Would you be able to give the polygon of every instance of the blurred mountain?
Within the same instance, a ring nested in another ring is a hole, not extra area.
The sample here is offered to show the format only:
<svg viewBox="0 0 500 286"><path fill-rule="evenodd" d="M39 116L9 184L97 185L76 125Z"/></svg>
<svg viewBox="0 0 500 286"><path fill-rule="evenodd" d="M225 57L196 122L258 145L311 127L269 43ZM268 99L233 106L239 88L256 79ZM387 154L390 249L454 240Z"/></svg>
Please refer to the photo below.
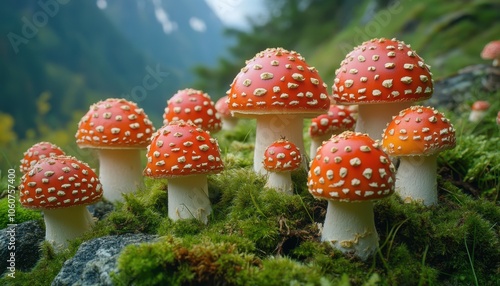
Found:
<svg viewBox="0 0 500 286"><path fill-rule="evenodd" d="M195 64L211 65L224 49L223 26L203 0L182 1L158 0L116 1L107 1L106 9L99 9L95 1L77 0L16 1L10 0L0 2L0 113L9 113L15 120L14 130L20 138L39 130L42 122L52 130L63 127L76 116L86 111L91 103L110 97L123 97L137 102L153 119L157 125L161 124L161 115L167 99L177 90L188 86L192 78L190 68Z"/></svg>

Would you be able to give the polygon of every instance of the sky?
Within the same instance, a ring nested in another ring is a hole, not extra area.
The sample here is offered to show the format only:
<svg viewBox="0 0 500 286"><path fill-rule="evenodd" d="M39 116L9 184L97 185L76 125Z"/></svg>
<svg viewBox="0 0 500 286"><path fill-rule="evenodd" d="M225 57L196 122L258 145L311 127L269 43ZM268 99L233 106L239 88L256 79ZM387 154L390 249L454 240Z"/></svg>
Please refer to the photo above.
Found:
<svg viewBox="0 0 500 286"><path fill-rule="evenodd" d="M245 17L251 17L255 19L264 18L266 17L265 8L264 10L263 0L205 0L207 3L226 26L236 28L245 29L249 27Z"/></svg>

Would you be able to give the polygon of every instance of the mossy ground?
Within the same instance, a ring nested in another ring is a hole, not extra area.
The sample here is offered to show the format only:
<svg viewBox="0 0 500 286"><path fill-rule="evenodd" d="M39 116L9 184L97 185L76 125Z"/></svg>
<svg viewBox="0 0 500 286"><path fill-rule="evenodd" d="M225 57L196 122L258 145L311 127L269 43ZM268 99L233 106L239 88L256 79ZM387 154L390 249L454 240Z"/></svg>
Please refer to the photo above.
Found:
<svg viewBox="0 0 500 286"><path fill-rule="evenodd" d="M112 275L116 285L383 285L494 285L500 278L500 210L498 204L500 169L500 149L498 137L500 130L494 121L495 111L500 109L500 102L496 101L486 119L479 124L467 122L467 112L456 114L444 111L457 128L457 145L455 149L442 153L439 158L439 205L428 208L413 204L404 204L395 196L375 203L376 226L380 237L380 247L376 254L365 262L339 252L319 240L319 224L323 222L326 210L326 202L314 199L307 191L305 171L293 173L296 194L289 196L264 188L265 178L254 174L251 169L254 132L254 122L242 121L234 132L217 133L226 166L223 172L209 177L210 200L214 206L207 226L192 220L173 222L167 217L167 180L146 180L146 188L126 197L126 201L116 205L116 210L99 222L91 233L72 243L68 251L57 255L44 243L42 259L31 272L16 272L16 279L3 278L0 283L15 285L47 285L58 272L65 260L73 256L81 242L106 235L129 233L149 233L163 236L158 242L125 247L119 259L119 272ZM500 94L487 94L497 98Z"/></svg>

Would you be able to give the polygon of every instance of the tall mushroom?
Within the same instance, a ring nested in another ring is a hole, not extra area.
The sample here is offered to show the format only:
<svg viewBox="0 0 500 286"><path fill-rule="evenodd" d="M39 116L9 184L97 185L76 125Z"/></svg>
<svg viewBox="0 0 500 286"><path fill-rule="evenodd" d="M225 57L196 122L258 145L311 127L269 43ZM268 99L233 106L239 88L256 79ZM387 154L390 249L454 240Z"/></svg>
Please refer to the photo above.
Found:
<svg viewBox="0 0 500 286"><path fill-rule="evenodd" d="M150 143L150 138L154 130L152 123L142 109L132 102L122 99L111 98L91 105L87 114L83 116L78 125L78 130L75 136L77 144L80 148L92 148L98 150L99 162L99 176L104 188L104 197L111 202L123 200L122 194L134 192L143 185L141 158L140 151Z"/></svg>
<svg viewBox="0 0 500 286"><path fill-rule="evenodd" d="M222 130L231 130L235 128L237 124L238 120L238 118L233 116L232 115L230 110L229 109L227 101L228 101L228 97L227 95L222 97L215 103L215 108L220 115L222 126Z"/></svg>
<svg viewBox="0 0 500 286"><path fill-rule="evenodd" d="M212 209L208 196L207 175L221 172L224 167L220 155L220 151L216 139L210 137L209 133L189 122L173 121L158 130L152 137L152 142L148 147L147 158L148 162L143 175L154 178L168 178L168 216L173 220L195 218L206 224Z"/></svg>
<svg viewBox="0 0 500 286"><path fill-rule="evenodd" d="M383 148L389 155L399 157L400 161L396 177L396 191L405 202L415 201L426 206L434 205L438 203L437 192L437 154L444 150L454 148L455 144L455 130L449 120L441 113L431 107L413 106L409 108L402 110L387 126L383 134Z"/></svg>
<svg viewBox="0 0 500 286"><path fill-rule="evenodd" d="M359 104L356 132L368 133L373 139L381 139L380 135L388 122L401 110L408 107L414 102L430 98L433 92L433 86L432 75L428 66L410 47L403 42L393 39L380 38L367 41L354 48L341 63L340 67L336 72L333 88L333 97L338 104Z"/></svg>
<svg viewBox="0 0 500 286"><path fill-rule="evenodd" d="M55 157L61 155L65 155L64 151L56 145L49 142L39 142L30 147L23 155L23 159L21 161L20 170L23 174L29 172L32 166L41 159L48 157Z"/></svg>
<svg viewBox="0 0 500 286"><path fill-rule="evenodd" d="M352 114L351 116L351 110L345 106L331 104L327 114L322 114L317 117L313 118L309 127L309 134L311 138L310 153L309 152L311 159L316 155L316 151L319 146L321 146L322 142L328 140L332 135L341 133L348 130L352 130L355 126L356 120Z"/></svg>
<svg viewBox="0 0 500 286"><path fill-rule="evenodd" d="M300 150L305 150L303 140L303 118L308 117L313 117L326 112L330 104L327 94L326 87L316 69L308 65L300 54L294 51L289 51L282 48L268 48L246 62L246 66L242 68L233 81L228 94L229 98L228 103L232 114L237 117L248 117L257 119L255 150L254 148L254 171L265 175L266 171L261 163L265 148L271 144L276 138L285 137L296 144Z"/></svg>
<svg viewBox="0 0 500 286"><path fill-rule="evenodd" d="M169 122L182 120L186 122L191 122L204 130L214 133L220 131L221 127L221 123L220 114L217 113L214 103L208 94L198 90L188 88L186 89L180 90L169 99L163 115L164 120L163 124L168 124Z"/></svg>
<svg viewBox="0 0 500 286"><path fill-rule="evenodd" d="M67 245L67 241L80 236L94 225L94 220L85 206L94 203L101 199L103 193L99 179L95 173L87 164L72 157L64 156L42 158L23 176L19 187L20 197L20 203L25 207L43 211L46 230L45 239L53 244L56 250L61 250Z"/></svg>
<svg viewBox="0 0 500 286"><path fill-rule="evenodd" d="M291 177L291 172L299 168L302 162L301 154L300 151L294 143L289 141L285 137L274 142L265 149L264 155L262 163L265 169L269 172L266 184L266 187L275 189L279 192L282 192L286 194L293 194L293 183Z"/></svg>
<svg viewBox="0 0 500 286"><path fill-rule="evenodd" d="M309 191L314 197L328 200L328 206L325 221L322 232L322 241L328 241L335 248L345 253L352 253L364 261L377 250L378 244L378 236L375 226L372 200L380 199L391 195L394 191L394 168L388 156L381 148L379 142L372 139L366 134L357 133L346 131L338 135L334 135L319 148L317 154L311 162L308 178L308 185Z"/></svg>

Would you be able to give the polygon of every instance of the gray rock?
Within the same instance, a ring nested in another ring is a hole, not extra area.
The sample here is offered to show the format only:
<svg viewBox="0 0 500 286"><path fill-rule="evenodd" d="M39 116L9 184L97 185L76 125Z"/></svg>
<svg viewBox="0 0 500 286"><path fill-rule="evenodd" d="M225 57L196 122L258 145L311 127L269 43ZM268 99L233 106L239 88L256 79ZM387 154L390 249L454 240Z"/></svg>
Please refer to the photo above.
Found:
<svg viewBox="0 0 500 286"><path fill-rule="evenodd" d="M159 237L155 235L135 234L122 235L102 237L85 242L80 246L74 257L66 261L58 274L52 283L53 286L66 285L112 285L112 280L109 273L117 272L117 259L122 249L129 244L135 244L147 242L153 242Z"/></svg>
<svg viewBox="0 0 500 286"><path fill-rule="evenodd" d="M16 260L12 261L16 271L20 270L24 271L28 271L36 264L39 259L41 254L39 245L45 239L45 231L38 221L26 221L28 222L21 223L14 227L10 227L0 230L0 257L2 257L0 264L1 274L2 274L9 269L11 262L6 260L11 260L11 253L16 254L12 257ZM13 238L11 234L15 234L15 241Z"/></svg>

